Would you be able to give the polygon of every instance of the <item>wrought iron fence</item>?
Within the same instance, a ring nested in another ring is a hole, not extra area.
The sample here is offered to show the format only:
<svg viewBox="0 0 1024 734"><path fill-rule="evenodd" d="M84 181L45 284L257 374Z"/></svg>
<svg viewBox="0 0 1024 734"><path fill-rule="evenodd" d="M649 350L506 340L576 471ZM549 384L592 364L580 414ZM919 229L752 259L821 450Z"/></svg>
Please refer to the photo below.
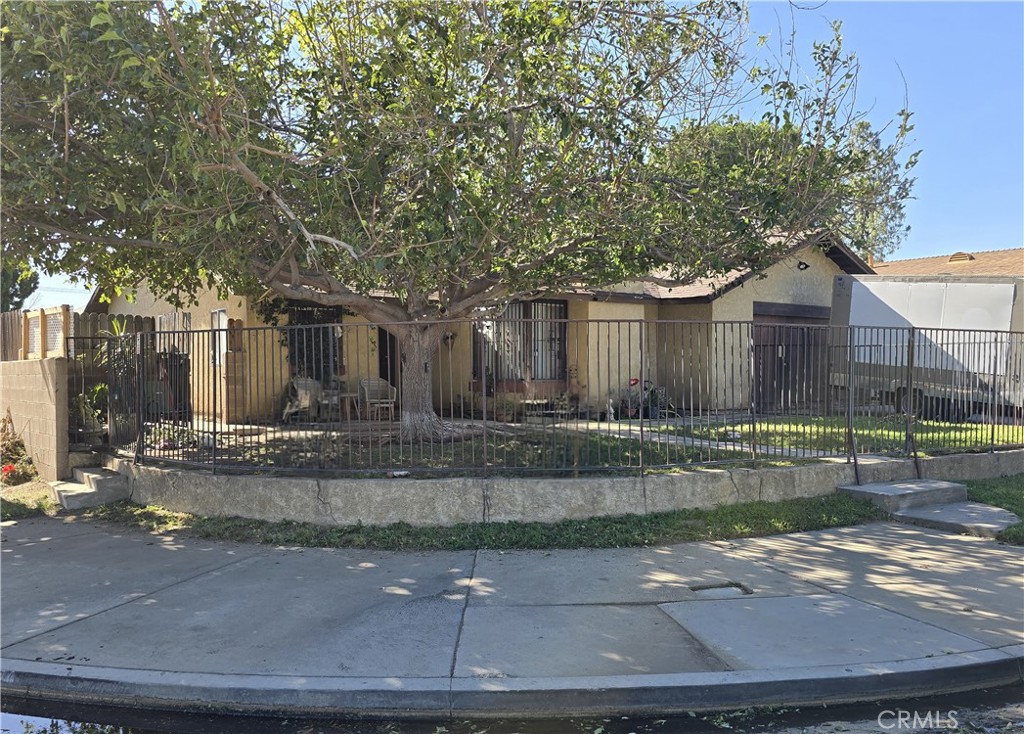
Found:
<svg viewBox="0 0 1024 734"><path fill-rule="evenodd" d="M445 323L432 363L410 366L403 361L398 324L353 323L247 328L230 321L205 330L153 331L106 339L89 349L76 345L85 396L88 370L106 373L105 422L110 445L145 462L165 462L229 470L345 474L524 474L575 475L587 472L645 472L688 465L760 461L793 461L871 453L894 456L1024 446L1024 334L1013 332L878 328L740 322L580 321L552 317L550 309L495 320ZM402 378L410 368L429 372L433 412L426 423L409 414L410 397Z"/></svg>

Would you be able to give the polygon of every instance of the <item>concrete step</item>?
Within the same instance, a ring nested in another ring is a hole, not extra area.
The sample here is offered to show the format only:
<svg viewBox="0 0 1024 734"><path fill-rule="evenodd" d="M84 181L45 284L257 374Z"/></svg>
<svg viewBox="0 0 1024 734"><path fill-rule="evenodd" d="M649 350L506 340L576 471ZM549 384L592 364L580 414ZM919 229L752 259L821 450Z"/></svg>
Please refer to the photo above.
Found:
<svg viewBox="0 0 1024 734"><path fill-rule="evenodd" d="M127 477L108 470L77 467L74 471L76 482L51 482L51 489L54 500L67 510L78 510L128 499L129 493Z"/></svg>
<svg viewBox="0 0 1024 734"><path fill-rule="evenodd" d="M897 521L935 529L990 538L994 538L1003 530L1022 521L1017 515L1004 509L974 502L957 502L951 503L904 509L892 513L892 517Z"/></svg>
<svg viewBox="0 0 1024 734"><path fill-rule="evenodd" d="M122 487L127 491L128 481L126 476L100 467L76 467L73 472L76 481L94 490L103 490L108 488L117 489Z"/></svg>
<svg viewBox="0 0 1024 734"><path fill-rule="evenodd" d="M98 467L102 465L104 459L104 455L90 450L91 451L69 451L69 468L72 470L79 467Z"/></svg>
<svg viewBox="0 0 1024 734"><path fill-rule="evenodd" d="M868 500L882 509L890 513L910 508L967 501L966 487L961 484L944 480L928 479L911 479L882 483L841 486L838 491L858 499Z"/></svg>

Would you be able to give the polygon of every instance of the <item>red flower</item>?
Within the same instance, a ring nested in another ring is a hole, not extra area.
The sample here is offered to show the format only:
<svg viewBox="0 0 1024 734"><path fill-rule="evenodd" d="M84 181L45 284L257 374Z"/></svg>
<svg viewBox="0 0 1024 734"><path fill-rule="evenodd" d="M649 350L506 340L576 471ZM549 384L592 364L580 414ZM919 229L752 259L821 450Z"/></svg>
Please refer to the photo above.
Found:
<svg viewBox="0 0 1024 734"><path fill-rule="evenodd" d="M5 464L0 471L3 475L5 477L16 471L16 467L12 464Z"/></svg>
<svg viewBox="0 0 1024 734"><path fill-rule="evenodd" d="M629 382L630 386L636 386L640 382L639 378L633 377L635 378L631 378Z"/></svg>

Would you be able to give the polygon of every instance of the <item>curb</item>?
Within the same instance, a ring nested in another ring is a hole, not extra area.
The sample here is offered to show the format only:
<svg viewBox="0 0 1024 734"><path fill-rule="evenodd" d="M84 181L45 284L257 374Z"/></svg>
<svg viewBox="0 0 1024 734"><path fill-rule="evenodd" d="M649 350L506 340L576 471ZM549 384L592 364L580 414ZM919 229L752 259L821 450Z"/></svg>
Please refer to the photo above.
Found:
<svg viewBox="0 0 1024 734"><path fill-rule="evenodd" d="M58 704L140 709L187 713L281 716L304 718L354 718L428 720L455 718L544 718L611 715L663 715L764 706L870 703L1024 683L1024 643L1010 646L913 660L789 669L568 678L362 678L189 673L65 665L4 658L0 680L6 697Z"/></svg>

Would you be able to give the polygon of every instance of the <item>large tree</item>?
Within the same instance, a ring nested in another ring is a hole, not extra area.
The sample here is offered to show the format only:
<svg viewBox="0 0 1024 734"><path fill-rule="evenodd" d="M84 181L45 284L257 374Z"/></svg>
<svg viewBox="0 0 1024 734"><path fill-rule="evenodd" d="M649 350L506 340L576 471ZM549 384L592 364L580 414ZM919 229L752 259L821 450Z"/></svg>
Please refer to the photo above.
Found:
<svg viewBox="0 0 1024 734"><path fill-rule="evenodd" d="M26 267L0 259L0 312L7 312L21 309L29 297L38 289L39 281L38 273L32 271Z"/></svg>
<svg viewBox="0 0 1024 734"><path fill-rule="evenodd" d="M895 162L909 126L904 112L889 144L867 152L852 97L857 67L836 36L814 47L814 70L802 81L786 63L753 68L743 62L745 8L735 1L691 4L520 1L272 0L259 3L216 1L204 3L5 3L2 8L3 220L6 242L48 270L80 274L107 286L126 288L144 277L155 291L185 300L201 286L344 306L388 327L400 340L403 358L402 428L409 436L433 435L444 429L431 405L429 366L448 319L466 318L509 302L581 283L603 286L666 267L682 281L743 267L761 269L791 244L787 236L826 231L857 246L867 244L850 213L887 220L909 193L906 165L877 166L879 158Z"/></svg>

